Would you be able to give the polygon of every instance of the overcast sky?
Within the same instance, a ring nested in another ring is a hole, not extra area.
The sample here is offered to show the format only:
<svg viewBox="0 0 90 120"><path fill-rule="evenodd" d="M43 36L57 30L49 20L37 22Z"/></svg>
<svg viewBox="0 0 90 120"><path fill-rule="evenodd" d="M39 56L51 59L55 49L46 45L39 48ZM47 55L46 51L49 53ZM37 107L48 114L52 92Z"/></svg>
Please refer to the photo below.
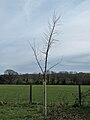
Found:
<svg viewBox="0 0 90 120"><path fill-rule="evenodd" d="M28 40L33 44L33 40L35 39L37 47L40 49L43 45L42 39L43 37L44 32L48 29L48 20L52 20L51 19L53 15L53 11L56 10L57 14L61 16L60 21L61 25L57 28L59 33L58 36L59 42L53 45L53 46L50 52L49 62L49 66L51 66L56 63L56 62L62 58L63 58L58 66L51 70L56 71L75 71L90 72L90 0L0 0L0 73L2 73L7 69L12 69L20 73L29 73L38 72L40 71L38 67L34 58L33 53L29 45Z"/></svg>

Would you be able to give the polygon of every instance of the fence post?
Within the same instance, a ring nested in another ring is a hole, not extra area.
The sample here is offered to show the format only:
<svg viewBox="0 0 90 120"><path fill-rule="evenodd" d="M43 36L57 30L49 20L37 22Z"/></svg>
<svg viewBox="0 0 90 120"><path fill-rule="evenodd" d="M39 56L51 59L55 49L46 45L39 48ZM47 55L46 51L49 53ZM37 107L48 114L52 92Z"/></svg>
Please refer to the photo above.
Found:
<svg viewBox="0 0 90 120"><path fill-rule="evenodd" d="M81 86L79 82L79 104L81 107Z"/></svg>
<svg viewBox="0 0 90 120"><path fill-rule="evenodd" d="M29 104L32 104L32 84L30 82L29 91Z"/></svg>

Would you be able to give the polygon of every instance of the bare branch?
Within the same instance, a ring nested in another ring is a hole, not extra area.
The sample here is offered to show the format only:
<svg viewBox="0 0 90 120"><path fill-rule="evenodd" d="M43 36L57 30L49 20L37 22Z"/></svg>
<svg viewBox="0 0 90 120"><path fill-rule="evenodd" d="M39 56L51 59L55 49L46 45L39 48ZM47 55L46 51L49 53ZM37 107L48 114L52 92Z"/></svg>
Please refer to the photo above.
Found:
<svg viewBox="0 0 90 120"><path fill-rule="evenodd" d="M41 53L46 54L45 51L40 50Z"/></svg>
<svg viewBox="0 0 90 120"><path fill-rule="evenodd" d="M50 31L51 29L51 24L49 20L48 21L48 27Z"/></svg>
<svg viewBox="0 0 90 120"><path fill-rule="evenodd" d="M56 25L57 25L60 18L60 17L61 16L57 17L55 12L54 11L53 20L52 26L50 26L51 24L49 22L49 28L50 32L49 37L47 40L48 41L47 46L45 60L45 71L44 71L46 75L47 69L47 64L49 51L51 46L51 45L57 40L53 38L54 34L56 34L55 29ZM54 65L50 68L50 69L57 65L58 64L60 64L58 63Z"/></svg>
<svg viewBox="0 0 90 120"><path fill-rule="evenodd" d="M63 56L60 61L50 67L47 71L49 71L56 66L61 63L61 62L63 58Z"/></svg>
<svg viewBox="0 0 90 120"><path fill-rule="evenodd" d="M55 10L54 9L53 21L54 25L55 24L59 21L60 17L59 15L58 18Z"/></svg>
<svg viewBox="0 0 90 120"><path fill-rule="evenodd" d="M37 54L35 48L35 44L34 42L34 47L31 45L29 39L28 41L30 46L33 51L36 61L38 65L42 72L43 74L43 70L41 65L38 59Z"/></svg>
<svg viewBox="0 0 90 120"><path fill-rule="evenodd" d="M57 62L57 63L50 67L47 71L49 71L60 63L61 62Z"/></svg>

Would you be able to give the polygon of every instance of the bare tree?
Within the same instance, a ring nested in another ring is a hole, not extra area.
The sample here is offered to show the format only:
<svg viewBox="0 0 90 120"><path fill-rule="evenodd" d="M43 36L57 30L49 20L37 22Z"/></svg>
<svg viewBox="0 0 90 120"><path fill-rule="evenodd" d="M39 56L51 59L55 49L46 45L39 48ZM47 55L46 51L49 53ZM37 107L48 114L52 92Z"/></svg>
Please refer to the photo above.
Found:
<svg viewBox="0 0 90 120"><path fill-rule="evenodd" d="M44 108L44 117L46 120L47 114L47 92L46 88L47 76L47 71L51 69L60 63L58 62L56 63L50 67L48 67L48 60L50 48L52 47L52 43L53 44L57 41L59 40L56 39L56 35L58 34L56 30L57 26L59 26L59 21L60 17L59 15L58 17L54 11L54 14L51 22L48 22L48 26L49 24L48 28L48 32L44 33L45 47L44 51L40 51L42 52L40 53L44 55L44 67L42 67L41 62L39 60L38 55L36 49L36 47L31 45L29 41L29 44L32 49L37 63L43 75L43 79L44 93L44 102L43 100Z"/></svg>

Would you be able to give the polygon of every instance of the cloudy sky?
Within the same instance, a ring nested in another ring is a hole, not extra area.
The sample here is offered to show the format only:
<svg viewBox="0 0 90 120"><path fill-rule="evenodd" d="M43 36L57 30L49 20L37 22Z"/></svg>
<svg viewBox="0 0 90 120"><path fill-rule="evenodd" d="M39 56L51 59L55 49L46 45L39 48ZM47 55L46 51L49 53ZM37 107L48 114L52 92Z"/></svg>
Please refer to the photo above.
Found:
<svg viewBox="0 0 90 120"><path fill-rule="evenodd" d="M55 44L52 47L50 53L49 62L49 66L51 66L57 62L58 60L62 59L59 65L52 69L52 70L57 71L75 71L90 72L90 0L0 0L0 73L2 73L7 69L12 69L20 73L31 73L35 72L40 71L38 67L34 58L33 53L29 45L28 41L28 39L32 45L35 39L38 50L40 50L43 45L42 39L43 37L44 32L48 29L48 20L52 20L51 19L53 15L53 11L56 10L57 14L61 16L60 21L60 26L56 29L58 29L58 37L59 41Z"/></svg>

